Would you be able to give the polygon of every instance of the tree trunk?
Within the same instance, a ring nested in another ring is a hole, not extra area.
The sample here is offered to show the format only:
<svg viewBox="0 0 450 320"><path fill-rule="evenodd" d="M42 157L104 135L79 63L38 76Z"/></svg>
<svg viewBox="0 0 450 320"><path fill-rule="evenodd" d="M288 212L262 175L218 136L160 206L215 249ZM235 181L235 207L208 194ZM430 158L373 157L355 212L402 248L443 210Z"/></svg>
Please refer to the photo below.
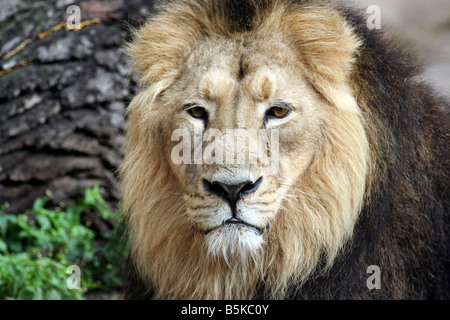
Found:
<svg viewBox="0 0 450 320"><path fill-rule="evenodd" d="M135 83L129 76L126 60L121 48L129 36L127 22L134 24L143 19L152 8L152 1L135 0L89 1L60 0L56 1L2 1L0 19L0 204L8 202L7 212L21 212L31 207L35 198L51 193L50 204L73 203L85 188L98 184L103 188L103 196L115 207L120 197L116 173L124 151L124 140L122 133L125 123L124 110L135 90ZM74 31L67 28L71 12L66 13L68 5L77 5L81 13L81 30Z"/></svg>

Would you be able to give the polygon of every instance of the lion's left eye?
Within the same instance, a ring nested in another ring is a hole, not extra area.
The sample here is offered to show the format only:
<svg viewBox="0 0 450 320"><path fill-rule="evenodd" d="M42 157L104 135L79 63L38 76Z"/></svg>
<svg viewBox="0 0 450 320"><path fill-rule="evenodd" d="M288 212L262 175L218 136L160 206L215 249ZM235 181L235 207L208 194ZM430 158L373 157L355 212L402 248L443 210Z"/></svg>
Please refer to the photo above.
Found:
<svg viewBox="0 0 450 320"><path fill-rule="evenodd" d="M189 115L193 117L194 118L206 121L208 117L208 113L205 108L199 106L195 106L191 107L192 106L186 106L185 108Z"/></svg>
<svg viewBox="0 0 450 320"><path fill-rule="evenodd" d="M200 107L194 107L188 110L188 111L190 115L196 118L204 118L206 115L206 110L204 108Z"/></svg>
<svg viewBox="0 0 450 320"><path fill-rule="evenodd" d="M283 118L287 116L290 112L291 111L289 108L285 107L277 106L273 106L266 111L266 117L273 118Z"/></svg>

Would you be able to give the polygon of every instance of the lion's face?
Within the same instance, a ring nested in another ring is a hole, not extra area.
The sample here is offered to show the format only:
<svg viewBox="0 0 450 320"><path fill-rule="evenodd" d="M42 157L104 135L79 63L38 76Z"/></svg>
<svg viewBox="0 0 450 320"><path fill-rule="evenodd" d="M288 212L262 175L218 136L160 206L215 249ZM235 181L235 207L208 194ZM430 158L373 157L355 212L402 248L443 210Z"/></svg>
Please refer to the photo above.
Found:
<svg viewBox="0 0 450 320"><path fill-rule="evenodd" d="M185 73L160 98L166 117L164 136L165 155L182 188L186 205L186 218L196 232L204 234L210 253L217 255L237 254L242 255L255 254L261 249L264 238L283 207L281 202L294 193L295 184L313 163L321 148L321 118L326 116L328 106L318 96L296 66L295 56L287 45L275 40L270 43L255 42L244 45L236 41L214 39L204 43L193 52L187 61Z"/></svg>

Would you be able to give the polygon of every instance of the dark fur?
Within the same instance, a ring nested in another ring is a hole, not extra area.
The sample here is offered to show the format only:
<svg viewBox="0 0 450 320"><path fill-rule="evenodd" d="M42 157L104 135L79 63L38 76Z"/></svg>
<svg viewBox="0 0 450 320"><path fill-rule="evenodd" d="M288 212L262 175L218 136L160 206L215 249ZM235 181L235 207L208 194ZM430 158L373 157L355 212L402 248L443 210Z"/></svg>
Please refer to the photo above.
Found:
<svg viewBox="0 0 450 320"><path fill-rule="evenodd" d="M375 122L377 135L369 138L372 145L378 144L377 161L378 178L365 204L355 230L353 239L328 273L315 275L300 289L295 283L287 299L441 299L450 299L450 275L449 202L449 102L444 100L427 85L414 79L421 72L417 62L406 52L387 40L386 34L366 27L365 17L355 10L347 8L339 8L364 42L361 54L357 60L352 77L359 84L355 87L357 98L372 97L364 111ZM236 31L251 29L252 5L235 6L246 1L222 1L230 3L229 18ZM137 278L132 266L127 298L150 298L151 294L145 294L145 286ZM368 290L366 280L371 275L365 272L370 264L381 267L381 290Z"/></svg>

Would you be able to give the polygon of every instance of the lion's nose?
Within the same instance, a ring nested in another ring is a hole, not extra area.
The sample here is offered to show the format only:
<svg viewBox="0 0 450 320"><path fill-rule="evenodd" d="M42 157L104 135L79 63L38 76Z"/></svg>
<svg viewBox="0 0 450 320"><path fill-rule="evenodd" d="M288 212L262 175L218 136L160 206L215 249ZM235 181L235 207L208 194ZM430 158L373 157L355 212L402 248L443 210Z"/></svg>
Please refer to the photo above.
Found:
<svg viewBox="0 0 450 320"><path fill-rule="evenodd" d="M203 178L203 183L206 190L211 193L224 199L228 202L232 211L234 217L236 213L236 205L238 200L245 195L252 193L257 190L263 180L261 176L255 183L248 181L242 183L236 184L231 185L223 183L219 181L210 182Z"/></svg>

